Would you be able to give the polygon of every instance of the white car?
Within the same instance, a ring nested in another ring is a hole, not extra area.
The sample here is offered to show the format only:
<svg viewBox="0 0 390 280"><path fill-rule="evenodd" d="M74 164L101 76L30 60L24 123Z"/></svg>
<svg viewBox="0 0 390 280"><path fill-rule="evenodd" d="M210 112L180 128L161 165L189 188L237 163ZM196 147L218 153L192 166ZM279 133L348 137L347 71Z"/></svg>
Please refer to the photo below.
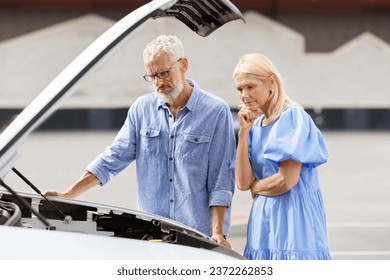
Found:
<svg viewBox="0 0 390 280"><path fill-rule="evenodd" d="M53 80L12 122L0 135L0 227L1 249L0 259L55 259L60 260L83 259L206 259L243 259L242 255L235 251L219 245L203 234L189 227L169 219L140 211L57 197L45 198L36 187L15 168L15 164L19 157L18 150L27 136L52 114L66 98L70 96L72 88L86 72L92 68L104 55L142 23L148 19L168 16L175 17L201 36L206 36L227 22L243 18L239 10L228 0L181 1L177 0L155 0L135 10L115 24L88 47ZM6 175L10 172L15 172L34 192L16 192L6 182Z"/></svg>

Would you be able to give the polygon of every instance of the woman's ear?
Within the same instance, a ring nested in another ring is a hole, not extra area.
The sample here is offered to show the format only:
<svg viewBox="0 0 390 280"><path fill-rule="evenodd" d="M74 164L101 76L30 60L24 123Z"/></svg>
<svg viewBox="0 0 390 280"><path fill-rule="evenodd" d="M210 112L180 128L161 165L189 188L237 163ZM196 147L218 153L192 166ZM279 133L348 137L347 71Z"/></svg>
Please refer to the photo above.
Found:
<svg viewBox="0 0 390 280"><path fill-rule="evenodd" d="M272 74L269 79L269 83L270 87L272 87L276 84L275 80L275 76Z"/></svg>

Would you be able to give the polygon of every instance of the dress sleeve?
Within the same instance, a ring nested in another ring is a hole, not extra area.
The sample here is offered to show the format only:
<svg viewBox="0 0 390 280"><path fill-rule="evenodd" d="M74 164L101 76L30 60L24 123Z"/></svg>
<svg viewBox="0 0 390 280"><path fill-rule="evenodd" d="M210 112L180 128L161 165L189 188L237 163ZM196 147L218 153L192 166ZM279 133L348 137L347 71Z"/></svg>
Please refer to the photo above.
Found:
<svg viewBox="0 0 390 280"><path fill-rule="evenodd" d="M328 158L328 152L321 133L314 123L310 116L300 106L294 105L286 109L276 121L272 128L267 142L265 146L265 150L264 154L265 158L278 162L284 161L290 159L301 163L306 166L315 167L326 162Z"/></svg>

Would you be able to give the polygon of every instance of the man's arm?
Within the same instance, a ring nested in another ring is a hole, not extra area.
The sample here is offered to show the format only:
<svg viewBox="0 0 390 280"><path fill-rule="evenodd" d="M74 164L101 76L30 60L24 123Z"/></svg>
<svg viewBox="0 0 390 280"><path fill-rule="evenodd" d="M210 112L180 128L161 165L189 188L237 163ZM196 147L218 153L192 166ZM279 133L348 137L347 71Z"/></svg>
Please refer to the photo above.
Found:
<svg viewBox="0 0 390 280"><path fill-rule="evenodd" d="M230 245L223 236L225 233L223 227L229 225L231 221L225 221L226 208L230 207L235 186L234 185L234 172L231 165L234 158L235 148L235 140L232 115L228 106L227 105L219 111L216 118L218 121L216 125L212 141L209 152L208 182L207 183L209 195L209 206L211 207L212 215L212 239L230 248Z"/></svg>
<svg viewBox="0 0 390 280"><path fill-rule="evenodd" d="M85 192L95 186L99 184L100 182L99 180L95 175L88 171L86 171L77 181L64 192L60 192L52 190L49 190L43 193L44 196L59 196L69 198L74 198Z"/></svg>
<svg viewBox="0 0 390 280"><path fill-rule="evenodd" d="M212 213L212 234L211 238L216 241L216 242L225 246L229 248L231 248L231 246L229 242L224 238L223 234L223 230L224 218L226 207L224 206L213 206L211 207Z"/></svg>

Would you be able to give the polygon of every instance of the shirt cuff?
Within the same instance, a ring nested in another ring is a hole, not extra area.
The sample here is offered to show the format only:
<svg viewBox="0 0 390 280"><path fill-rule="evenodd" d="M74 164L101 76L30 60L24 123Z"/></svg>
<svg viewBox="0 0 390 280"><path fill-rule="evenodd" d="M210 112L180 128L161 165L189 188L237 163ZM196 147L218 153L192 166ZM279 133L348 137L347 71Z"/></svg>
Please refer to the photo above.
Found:
<svg viewBox="0 0 390 280"><path fill-rule="evenodd" d="M232 196L233 196L232 192L224 190L216 190L218 191L214 191L210 196L209 203L209 207L216 206L223 206L230 207L232 202Z"/></svg>
<svg viewBox="0 0 390 280"><path fill-rule="evenodd" d="M111 174L107 174L107 172L96 167L89 165L85 170L90 172L96 177L97 177L100 182L100 186L102 186L109 182L111 180L110 175Z"/></svg>

